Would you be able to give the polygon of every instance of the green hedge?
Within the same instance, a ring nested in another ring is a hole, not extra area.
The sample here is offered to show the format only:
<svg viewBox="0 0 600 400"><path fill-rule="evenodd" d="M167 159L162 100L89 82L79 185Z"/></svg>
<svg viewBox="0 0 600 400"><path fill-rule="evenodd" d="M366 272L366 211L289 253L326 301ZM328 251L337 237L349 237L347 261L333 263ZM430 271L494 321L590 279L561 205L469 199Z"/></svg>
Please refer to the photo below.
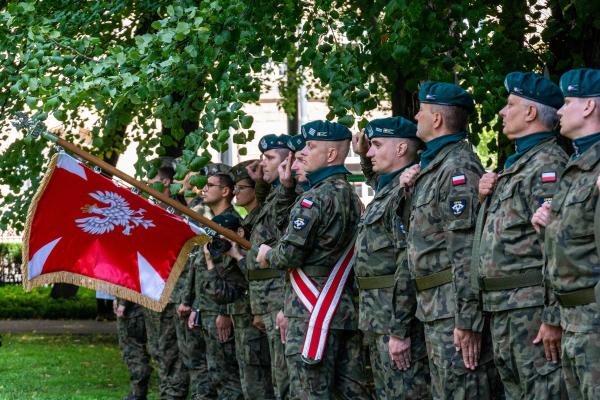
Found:
<svg viewBox="0 0 600 400"><path fill-rule="evenodd" d="M50 297L51 288L36 288L28 293L23 290L22 286L18 285L4 285L0 287L0 319L93 319L96 315L96 306L95 291L80 287L74 299L54 299Z"/></svg>
<svg viewBox="0 0 600 400"><path fill-rule="evenodd" d="M12 263L21 264L22 258L22 245L19 243L0 243L0 262L5 262Z"/></svg>

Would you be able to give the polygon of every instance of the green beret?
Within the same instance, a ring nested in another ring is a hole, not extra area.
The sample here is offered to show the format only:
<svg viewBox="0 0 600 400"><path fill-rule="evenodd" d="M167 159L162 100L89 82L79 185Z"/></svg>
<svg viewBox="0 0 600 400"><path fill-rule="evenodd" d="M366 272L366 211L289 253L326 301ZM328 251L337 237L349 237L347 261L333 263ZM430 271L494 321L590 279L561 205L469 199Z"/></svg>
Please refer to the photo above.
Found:
<svg viewBox="0 0 600 400"><path fill-rule="evenodd" d="M550 80L540 75L529 72L511 72L505 76L504 85L509 93L539 103L558 109L564 104L564 99L559 87Z"/></svg>
<svg viewBox="0 0 600 400"><path fill-rule="evenodd" d="M305 147L306 141L302 134L297 134L299 135L289 136L288 141L288 146L293 152L297 152L302 150Z"/></svg>
<svg viewBox="0 0 600 400"><path fill-rule="evenodd" d="M227 228L231 230L235 230L241 226L241 219L237 216L233 214L229 213L225 213L212 217L212 221L218 224L223 227Z"/></svg>
<svg viewBox="0 0 600 400"><path fill-rule="evenodd" d="M388 118L376 119L368 123L365 129L366 136L370 140L377 137L410 138L416 138L417 127L414 123L402 117L392 117Z"/></svg>
<svg viewBox="0 0 600 400"><path fill-rule="evenodd" d="M565 97L596 97L600 96L600 70L596 69L583 68L581 69L576 69L568 71L561 76L560 81L560 87Z"/></svg>
<svg viewBox="0 0 600 400"><path fill-rule="evenodd" d="M472 96L458 85L444 82L427 81L420 84L419 96L419 100L421 103L432 104L436 104L450 106L456 106L464 108L470 112L474 111L474 102Z"/></svg>
<svg viewBox="0 0 600 400"><path fill-rule="evenodd" d="M312 140L319 141L334 141L351 140L352 135L349 129L345 126L341 124L333 122L317 120L318 121L313 121L306 124L302 125L301 129L302 135L306 141Z"/></svg>
<svg viewBox="0 0 600 400"><path fill-rule="evenodd" d="M225 164L219 163L209 163L201 170L202 174L208 176L220 174L229 174L230 172L231 167Z"/></svg>
<svg viewBox="0 0 600 400"><path fill-rule="evenodd" d="M287 139L284 137L288 135L281 135L269 134L262 137L259 143L259 150L263 153L269 150L280 148L287 149Z"/></svg>
<svg viewBox="0 0 600 400"><path fill-rule="evenodd" d="M256 160L248 160L239 163L232 167L230 171L230 175L231 175L234 182L238 182L245 179L250 179L251 181L251 178L248 173L246 167L253 162L258 161Z"/></svg>

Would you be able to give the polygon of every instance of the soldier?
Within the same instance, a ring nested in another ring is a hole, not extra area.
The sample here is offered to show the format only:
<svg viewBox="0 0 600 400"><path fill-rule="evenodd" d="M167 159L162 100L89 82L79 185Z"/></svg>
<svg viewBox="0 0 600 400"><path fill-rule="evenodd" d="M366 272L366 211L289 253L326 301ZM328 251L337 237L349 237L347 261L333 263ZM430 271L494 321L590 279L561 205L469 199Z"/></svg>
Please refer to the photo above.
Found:
<svg viewBox="0 0 600 400"><path fill-rule="evenodd" d="M369 346L377 399L421 399L430 398L430 378L422 323L415 318L416 292L406 261L406 243L404 229L397 213L401 198L398 177L401 172L415 163L421 143L417 137L415 124L401 117L394 117L374 120L368 123L364 131L353 137L353 151L360 156L362 169L368 184L376 190L375 195L362 216L356 241L357 258L355 268L359 290L359 327L367 337ZM394 293L396 281L398 290Z"/></svg>
<svg viewBox="0 0 600 400"><path fill-rule="evenodd" d="M359 200L352 187L344 177L349 173L343 165L349 150L351 134L347 128L337 123L314 121L303 126L302 130L306 140L306 145L301 153L311 189L304 193L292 208L286 233L272 249L269 245L261 245L257 257L260 266L288 270L290 284L286 285L285 306L285 316L289 319L286 340L286 353L291 380L299 380L290 384L296 389L293 397L304 399L329 399L335 394L344 398L369 398L361 349L362 337L357 330L357 317L351 282L345 283L352 266L353 245L360 214Z"/></svg>
<svg viewBox="0 0 600 400"><path fill-rule="evenodd" d="M434 398L456 399L489 398L496 388L490 386L488 375L494 375L488 368L493 355L488 335L482 343L484 323L478 293L471 288L469 274L475 218L478 207L478 182L484 168L466 140L468 116L474 109L472 97L460 87L447 83L430 81L422 83L419 91L420 109L416 116L418 137L425 142L427 148L421 155L421 163L402 172L400 185L413 190L407 248L410 271L415 278L417 293L417 317L425 323L425 334Z"/></svg>
<svg viewBox="0 0 600 400"><path fill-rule="evenodd" d="M233 319L237 358L239 366L242 391L246 399L274 399L273 385L271 378L271 366L268 348L268 338L265 332L258 329L252 324L253 321L248 293L248 284L244 275L238 288L239 288L239 295L224 296L220 299L222 303L233 303L228 305L228 310ZM248 237L260 213L263 199L259 201L256 196L255 188L256 184L249 176L247 168L259 160L250 160L238 164L230 170L235 183L234 189L236 205L244 207L248 214L241 223L241 227L231 226L233 230L240 228L239 234L243 237ZM220 282L215 270L207 279L208 284ZM235 279L240 270L238 265L232 273L233 278L227 277L227 282ZM234 258L238 260L243 258L243 254L239 250ZM237 250L237 245L232 246Z"/></svg>
<svg viewBox="0 0 600 400"><path fill-rule="evenodd" d="M532 398L559 399L563 388L561 382L561 370L556 349L560 347L561 327L541 322L544 313L543 262L542 240L529 222L534 212L541 204L551 201L558 187L558 177L569 158L557 143L558 132L553 131L559 121L555 111L563 105L563 97L558 86L546 78L533 73L512 72L505 77L505 85L509 94L506 105L499 113L503 121L503 133L515 143L516 152L508 158L501 174L485 173L479 182L479 195L484 204L481 209L476 230L473 265L474 283L482 290L483 310L491 313L491 329L495 364L502 380L507 398L512 399Z"/></svg>
<svg viewBox="0 0 600 400"><path fill-rule="evenodd" d="M216 303L203 289L205 283L208 279L206 266L207 258L204 253L196 259L195 278L195 293L192 312L188 320L188 326L193 329L198 313L206 346L206 351L208 373L215 386L219 399L243 399L239 374L239 368L236 357L235 342L232 330L232 321L227 312L227 306ZM208 206L214 215L213 219L220 217L217 222L228 217L240 219L232 204L234 184L230 174L217 174L208 176L208 181L202 190L203 203ZM220 268L224 268L233 260L222 254L213 254L209 260Z"/></svg>
<svg viewBox="0 0 600 400"><path fill-rule="evenodd" d="M263 137L259 143L259 149L262 153L260 166L263 176L254 176L254 180L264 180L272 185L271 191L267 197L255 221L250 238L252 247L248 252L244 262L240 263L248 277L251 307L255 326L265 331L269 340L269 350L272 378L276 399L286 399L289 395L289 382L284 347L277 329L277 318L282 316L283 301L284 273L273 269L262 270L255 260L258 247L262 244L273 245L281 236L287 224L289 213L289 209L296 197L293 179L280 180L278 168L283 161L290 156L290 151L287 145L287 136L279 136L271 134Z"/></svg>
<svg viewBox="0 0 600 400"><path fill-rule="evenodd" d="M115 314L117 317L117 331L119 343L124 361L130 374L130 391L125 400L145 400L147 397L149 383L152 370L150 357L146 348L147 340L146 330L144 320L143 307L137 304L120 299L114 302Z"/></svg>
<svg viewBox="0 0 600 400"><path fill-rule="evenodd" d="M560 80L560 87L565 97L565 102L558 112L561 124L561 134L572 140L575 151L559 178L559 188L550 205L545 204L533 215L532 222L538 231L545 225L545 247L547 258L546 268L553 296L550 300L543 318L545 324L557 325L559 321L563 330L561 359L563 372L569 399L600 399L600 318L599 299L600 263L597 231L599 223L595 216L598 212L598 191L593 183L600 172L600 69L576 69L564 73Z"/></svg>
<svg viewBox="0 0 600 400"><path fill-rule="evenodd" d="M168 302L162 312L157 312L144 308L144 316L150 351L157 364L159 375L159 389L161 399L185 399L188 393L189 375L184 365L179 351L176 327L179 318L177 314L177 306L180 302L179 298L185 282L185 272L183 277L179 278ZM164 194L169 195L169 187L173 180L174 170L170 167L161 167L153 181L162 183Z"/></svg>

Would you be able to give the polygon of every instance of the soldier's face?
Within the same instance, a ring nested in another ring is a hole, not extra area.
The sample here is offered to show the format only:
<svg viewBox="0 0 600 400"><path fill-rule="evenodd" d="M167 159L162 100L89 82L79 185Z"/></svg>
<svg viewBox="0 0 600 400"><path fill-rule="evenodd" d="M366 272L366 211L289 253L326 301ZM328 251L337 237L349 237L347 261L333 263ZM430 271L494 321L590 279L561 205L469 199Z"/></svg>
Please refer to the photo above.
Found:
<svg viewBox="0 0 600 400"><path fill-rule="evenodd" d="M371 159L374 172L383 173L388 173L393 171L393 162L396 156L397 150L397 140L390 138L374 138L371 142L371 144L366 156Z"/></svg>
<svg viewBox="0 0 600 400"><path fill-rule="evenodd" d="M434 113L432 112L431 105L425 103L421 103L420 106L419 111L416 115L415 118L417 122L417 131L416 135L423 141L425 142L429 141L433 131Z"/></svg>
<svg viewBox="0 0 600 400"><path fill-rule="evenodd" d="M255 198L255 190L252 182L248 179L242 179L235 184L235 189L234 189L236 205L241 206L245 206L251 203Z"/></svg>
<svg viewBox="0 0 600 400"><path fill-rule="evenodd" d="M566 97L564 104L558 111L557 114L559 116L561 129L560 130L561 135L573 140L581 136L583 132L582 131L584 124L584 119L586 107L589 99L582 98Z"/></svg>
<svg viewBox="0 0 600 400"><path fill-rule="evenodd" d="M502 118L503 132L508 138L512 140L520 136L520 135L527 127L527 120L530 104L522 98L511 94L507 100L507 104L500 110L499 114Z"/></svg>
<svg viewBox="0 0 600 400"><path fill-rule="evenodd" d="M295 153L295 158L291 168L292 170L296 175L296 177L297 181L302 183L307 181L304 169L303 158L301 154L301 151Z"/></svg>
<svg viewBox="0 0 600 400"><path fill-rule="evenodd" d="M304 148L300 153L302 161L304 164L304 169L305 173L309 173L315 171L328 165L328 158L329 154L332 149L329 142L325 141L318 141L308 140Z"/></svg>
<svg viewBox="0 0 600 400"><path fill-rule="evenodd" d="M206 185L202 188L201 195L204 203L209 206L217 203L225 197L223 186L220 181L219 177L215 176L210 176Z"/></svg>
<svg viewBox="0 0 600 400"><path fill-rule="evenodd" d="M278 178L278 167L283 160L281 156L281 152L277 149L273 149L266 151L262 154L260 164L263 169L263 175L264 180L270 183L274 181Z"/></svg>

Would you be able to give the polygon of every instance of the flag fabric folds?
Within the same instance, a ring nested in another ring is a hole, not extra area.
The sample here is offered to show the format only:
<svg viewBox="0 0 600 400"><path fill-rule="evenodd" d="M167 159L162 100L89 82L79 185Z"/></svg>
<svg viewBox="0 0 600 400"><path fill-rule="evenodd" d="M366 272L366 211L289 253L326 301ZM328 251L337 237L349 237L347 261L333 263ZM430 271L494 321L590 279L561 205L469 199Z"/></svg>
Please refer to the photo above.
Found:
<svg viewBox="0 0 600 400"><path fill-rule="evenodd" d="M28 291L35 287L55 283L69 283L109 293L118 297L132 301L157 311L162 310L167 303L177 280L184 267L192 247L208 242L209 238L202 229L167 211L89 168L64 152L54 156L29 209L25 230L23 250L23 286Z"/></svg>

